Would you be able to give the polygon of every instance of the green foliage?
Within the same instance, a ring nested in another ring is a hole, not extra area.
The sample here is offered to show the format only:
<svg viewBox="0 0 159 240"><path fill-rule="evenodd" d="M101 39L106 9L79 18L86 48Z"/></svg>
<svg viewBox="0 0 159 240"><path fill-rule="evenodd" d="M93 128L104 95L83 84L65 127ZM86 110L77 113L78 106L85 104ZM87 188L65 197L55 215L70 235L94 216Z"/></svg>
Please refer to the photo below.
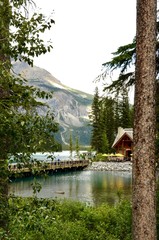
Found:
<svg viewBox="0 0 159 240"><path fill-rule="evenodd" d="M76 138L76 143L75 147L76 155L79 156L79 149L80 151L79 146L79 141L77 136Z"/></svg>
<svg viewBox="0 0 159 240"><path fill-rule="evenodd" d="M73 147L72 137L72 133L70 132L69 146L70 153L70 157L72 157Z"/></svg>
<svg viewBox="0 0 159 240"><path fill-rule="evenodd" d="M121 97L119 94L117 99L118 109L118 122L119 120L118 124L120 123L121 124L116 126L118 127L121 126L121 127L126 128L132 127L132 122L133 122L131 118L132 117L131 114L129 100L128 95L128 91L127 89L123 87L121 91Z"/></svg>
<svg viewBox="0 0 159 240"><path fill-rule="evenodd" d="M32 11L32 16L27 10L27 8L32 1L11 1L5 0L1 7L0 14L2 14L1 22L2 26L0 36L2 42L0 50L0 70L1 74L0 79L0 111L1 123L0 136L2 140L1 142L0 151L4 155L3 158L6 158L7 154L16 154L19 152L24 152L28 153L35 152L38 150L48 150L49 145L49 151L56 149L56 144L54 140L53 133L58 131L58 125L54 121L54 114L49 112L44 116L39 115L40 108L44 105L36 99L43 98L48 98L52 97L52 93L48 93L27 85L27 81L19 76L16 76L10 71L11 67L10 58L21 61L23 60L32 65L34 55L37 56L50 50L51 45L45 46L43 41L40 37L40 34L51 28L51 24L55 22L51 19L46 19L43 14Z"/></svg>
<svg viewBox="0 0 159 240"><path fill-rule="evenodd" d="M93 101L92 106L92 111L90 117L90 119L92 127L92 135L91 144L92 148L98 152L99 153L110 153L113 151L112 147L118 128L118 127L129 128L127 127L132 127L133 123L133 117L132 110L129 103L127 89L123 89L121 94L116 94L114 98L112 97L99 97L98 90L97 88L96 90Z"/></svg>
<svg viewBox="0 0 159 240"><path fill-rule="evenodd" d="M102 104L103 106L102 111L103 111L102 115L103 121L102 119L103 124L103 128L106 133L108 144L108 150L103 153L111 152L111 147L113 143L114 139L114 133L116 129L115 126L115 117L116 117L114 109L115 107L115 103L114 99L107 97L103 97L102 100Z"/></svg>
<svg viewBox="0 0 159 240"><path fill-rule="evenodd" d="M99 154L96 154L94 161L101 161L105 162L108 161L108 157L107 156L103 156L103 154L101 153L97 153Z"/></svg>
<svg viewBox="0 0 159 240"><path fill-rule="evenodd" d="M39 100L39 98L47 98L52 97L52 93L47 93L33 87L27 85L27 81L20 76L16 76L12 70L11 59L16 60L24 61L33 66L33 57L48 52L52 47L50 43L46 45L40 37L45 30L49 30L54 22L51 18L47 19L43 14L32 11L31 14L28 10L32 1L30 0L23 0L19 1L15 0L5 0L1 1L0 14L0 66L0 130L0 137L1 141L0 148L0 159L1 163L0 180L0 226L5 229L8 224L8 185L7 187L8 179L7 160L11 157L15 156L17 161L29 162L31 153L35 152L38 150L47 150L52 151L57 149L57 144L54 139L54 134L58 129L58 125L54 120L54 114L47 111L47 115L43 116L39 114L39 109L44 105Z"/></svg>
<svg viewBox="0 0 159 240"><path fill-rule="evenodd" d="M103 73L97 78L98 80L103 79L117 69L121 71L120 72L118 78L113 80L112 83L107 85L104 89L105 91L116 92L120 91L121 90L126 87L127 89L133 85L135 84L135 74L133 69L135 65L136 61L136 37L134 37L133 41L130 43L123 46L118 47L118 48L113 54L113 58L109 61L102 64ZM156 76L158 80L159 66L159 53L158 55L159 49L159 43L158 39L159 31L159 23L157 18L156 26L157 26L156 47ZM156 12L159 13L159 11Z"/></svg>
<svg viewBox="0 0 159 240"><path fill-rule="evenodd" d="M58 124L54 120L54 114L49 111L49 107L45 117L39 114L41 108L45 105L36 99L44 98L47 99L53 96L51 92L45 92L27 85L27 81L19 76L15 76L13 72L10 71L11 67L9 59L12 58L15 60L25 61L29 64L33 65L33 58L35 54L37 56L50 50L51 45L45 46L44 41L40 38L40 34L51 28L51 26L54 22L51 18L47 19L44 15L33 11L30 13L27 9L31 3L31 1L16 1L14 0L10 1L5 0L1 7L0 14L3 14L1 25L5 26L1 30L0 36L2 41L6 44L1 44L0 55L0 69L1 73L0 82L0 112L1 122L0 137L3 139L0 147L0 151L5 153L5 159L8 153L14 155L20 152L31 153L40 150L42 151L47 150L51 151L56 150L57 146L53 136L54 132L57 132L58 128ZM5 28L7 23L8 28Z"/></svg>
<svg viewBox="0 0 159 240"><path fill-rule="evenodd" d="M102 144L101 149L102 153L107 153L109 150L109 145L106 132L103 132L102 135Z"/></svg>
<svg viewBox="0 0 159 240"><path fill-rule="evenodd" d="M33 194L35 198L37 197L37 193L40 192L40 191L42 187L40 183L35 179L37 178L34 178L33 183L32 182L31 186L32 184Z"/></svg>
<svg viewBox="0 0 159 240"><path fill-rule="evenodd" d="M97 87L95 90L95 93L92 105L92 111L90 116L92 128L92 133L91 144L92 148L96 150L97 152L101 152L102 140L102 133L101 124L101 120L100 113L101 115L100 107L101 109L100 103L100 99L98 89Z"/></svg>
<svg viewBox="0 0 159 240"><path fill-rule="evenodd" d="M10 48L8 51L8 55L16 60L24 61L31 65L33 65L33 58L50 51L52 47L51 43L47 41L47 46L42 38L40 38L41 34L50 29L52 25L52 24L56 23L54 21L51 17L47 18L41 13L38 13L31 1L25 1L27 0L19 1L12 0L11 2L10 0L10 8L11 10L9 26L10 24L10 31L9 38ZM28 8L31 7L28 5L31 5L32 11L29 12Z"/></svg>
<svg viewBox="0 0 159 240"><path fill-rule="evenodd" d="M10 198L10 207L11 213L10 226L9 237L5 239L6 239L14 240L12 239L21 240L25 239L30 240L36 239L41 240L50 240L54 239L61 240L65 239L68 240L72 239L73 240L85 239L90 240L98 239L101 240L105 239L114 240L127 240L131 239L131 205L127 202L122 202L114 207L104 205L97 207L86 206L85 204L77 202L64 200L65 201L58 201L43 199L45 200L32 199L14 198Z"/></svg>
<svg viewBox="0 0 159 240"><path fill-rule="evenodd" d="M102 65L103 67L103 71L101 75L97 78L100 79L102 76L103 80L108 74L117 69L120 69L120 73L118 79L112 81L112 83L108 85L108 86L104 88L104 91L108 90L111 92L117 92L119 91L126 87L127 88L133 85L135 81L134 71L131 71L127 72L133 65L134 67L136 56L136 39L134 38L133 42L129 44L119 47L116 52L113 53L114 58L113 56L112 60L107 62Z"/></svg>
<svg viewBox="0 0 159 240"><path fill-rule="evenodd" d="M8 87L11 94L8 94L1 99L0 100L0 108L1 124L0 135L1 139L4 139L0 147L1 152L5 151L10 154L15 155L20 152L30 153L35 152L38 150L43 150L48 149L48 143L52 152L56 147L56 143L52 134L58 130L58 124L54 122L54 116L51 112L47 112L46 116L40 116L38 112L43 104L37 101L36 100L35 96L37 96L37 90L31 87L24 86L20 79L11 77L10 81L6 81L3 85L3 91L8 92ZM5 139L7 140L8 144L6 145ZM38 92L38 98L40 95L39 90ZM40 93L44 96L45 97L44 93Z"/></svg>
<svg viewBox="0 0 159 240"><path fill-rule="evenodd" d="M113 54L115 57L109 62L103 63L103 66L106 66L113 70L119 68L121 68L121 72L125 72L131 65L134 60L135 62L135 49L136 39L134 38L133 42L129 44L122 46L119 47L116 52L113 53Z"/></svg>

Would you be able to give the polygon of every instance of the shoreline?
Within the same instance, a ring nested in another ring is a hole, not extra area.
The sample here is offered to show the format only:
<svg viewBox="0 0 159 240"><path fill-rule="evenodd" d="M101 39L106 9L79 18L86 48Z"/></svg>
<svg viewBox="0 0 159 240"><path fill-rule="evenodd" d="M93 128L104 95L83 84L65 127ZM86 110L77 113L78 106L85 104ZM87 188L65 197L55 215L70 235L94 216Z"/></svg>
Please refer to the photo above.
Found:
<svg viewBox="0 0 159 240"><path fill-rule="evenodd" d="M126 162L92 162L85 170L103 171L127 171L131 172L132 170L132 162L128 161Z"/></svg>

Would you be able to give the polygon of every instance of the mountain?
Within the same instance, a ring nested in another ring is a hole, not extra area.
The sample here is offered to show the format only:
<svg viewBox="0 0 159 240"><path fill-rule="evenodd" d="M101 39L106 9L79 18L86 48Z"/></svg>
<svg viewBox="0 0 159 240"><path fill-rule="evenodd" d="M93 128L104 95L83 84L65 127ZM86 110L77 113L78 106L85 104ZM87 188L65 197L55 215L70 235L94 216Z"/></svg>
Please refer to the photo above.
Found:
<svg viewBox="0 0 159 240"><path fill-rule="evenodd" d="M55 120L59 123L60 127L60 131L56 136L57 140L64 145L69 145L70 133L71 131L73 143L75 145L76 138L78 137L79 145L88 146L90 145L91 128L89 125L89 118L88 116L90 112L93 98L93 95L85 93L81 91L76 90L66 86L44 69L35 66L31 67L25 63L17 62L13 64L14 72L21 75L23 77L28 80L29 84L38 87L42 90L47 91L53 91L54 93L52 99L46 100L48 104L55 114Z"/></svg>

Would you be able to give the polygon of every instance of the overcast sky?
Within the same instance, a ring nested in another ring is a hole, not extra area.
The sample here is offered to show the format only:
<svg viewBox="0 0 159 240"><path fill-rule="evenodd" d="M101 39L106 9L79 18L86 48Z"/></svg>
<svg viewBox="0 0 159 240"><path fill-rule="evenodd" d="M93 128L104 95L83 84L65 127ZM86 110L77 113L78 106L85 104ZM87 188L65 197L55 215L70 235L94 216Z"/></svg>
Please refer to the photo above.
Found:
<svg viewBox="0 0 159 240"><path fill-rule="evenodd" d="M129 43L133 40L136 30L136 0L35 0L36 4L40 7L45 14L49 16L54 11L53 17L55 21L55 24L50 32L45 35L45 39L47 40L51 39L53 46L51 53L42 56L35 60L34 64L47 70L64 84L73 88L94 94L95 85L92 81L100 74L102 63L103 63L111 59L111 53L117 50L119 46Z"/></svg>

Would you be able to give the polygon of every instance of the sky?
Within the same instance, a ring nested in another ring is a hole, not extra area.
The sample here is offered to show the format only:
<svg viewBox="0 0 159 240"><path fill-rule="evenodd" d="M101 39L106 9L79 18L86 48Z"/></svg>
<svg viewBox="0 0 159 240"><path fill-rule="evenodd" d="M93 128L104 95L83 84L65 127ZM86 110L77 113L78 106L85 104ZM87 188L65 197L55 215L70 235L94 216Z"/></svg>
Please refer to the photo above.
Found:
<svg viewBox="0 0 159 240"><path fill-rule="evenodd" d="M105 61L110 61L112 57L112 52L116 51L118 47L130 43L134 38L136 31L136 0L59 0L34 0L37 5L46 16L50 16L52 12L55 23L50 31L45 34L44 38L46 41L51 39L53 47L51 53L46 54L35 59L35 65L45 69L48 71L65 85L89 93L94 94L96 84L94 82L97 76L101 73L102 65ZM102 83L98 84L99 88L102 84ZM107 81L111 81L108 78Z"/></svg>

